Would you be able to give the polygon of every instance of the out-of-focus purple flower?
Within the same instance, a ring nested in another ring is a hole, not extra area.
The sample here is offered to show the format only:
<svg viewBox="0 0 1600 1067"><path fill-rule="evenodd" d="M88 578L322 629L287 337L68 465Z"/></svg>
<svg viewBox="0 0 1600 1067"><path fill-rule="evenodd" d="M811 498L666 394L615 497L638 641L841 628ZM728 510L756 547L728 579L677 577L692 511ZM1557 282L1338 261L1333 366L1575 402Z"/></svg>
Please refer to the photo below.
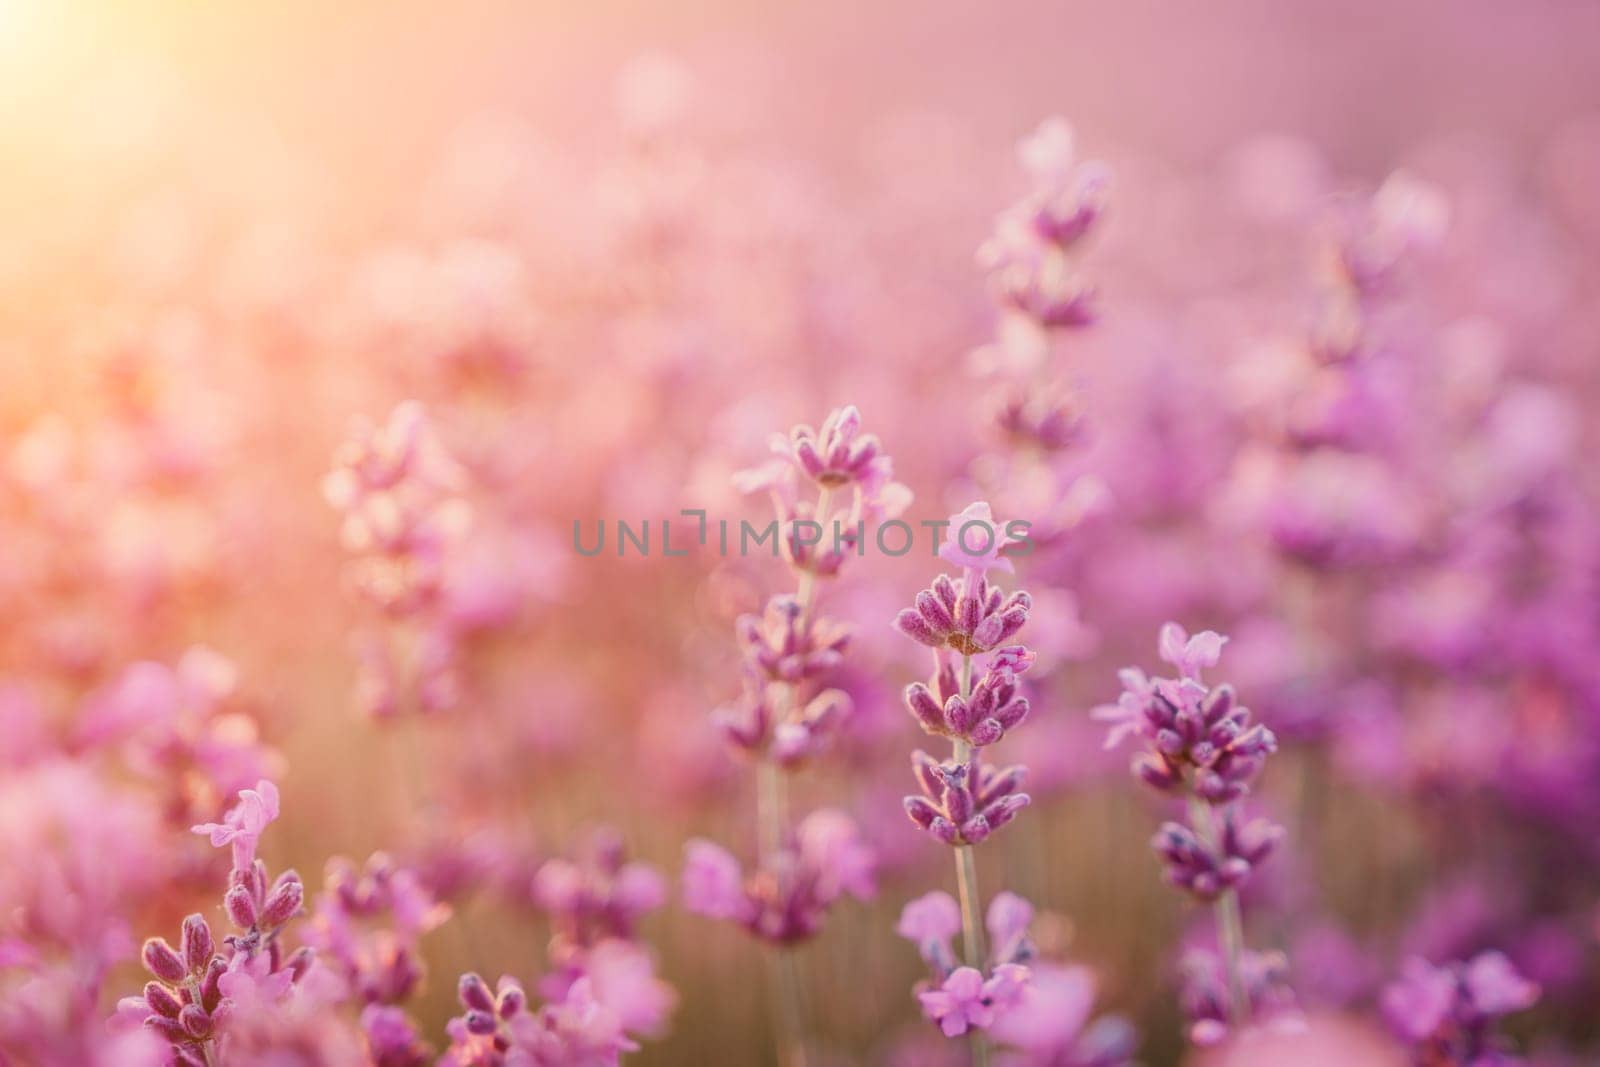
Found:
<svg viewBox="0 0 1600 1067"><path fill-rule="evenodd" d="M449 906L436 901L413 871L397 864L385 853L374 853L360 871L341 856L328 862L324 890L318 897L315 913L305 932L306 943L317 950L323 963L337 972L356 996L367 1003L398 1004L408 999L425 978L424 958L420 948L420 938L446 921L451 913Z"/></svg>
<svg viewBox="0 0 1600 1067"><path fill-rule="evenodd" d="M444 1067L614 1067L622 1053L639 1047L628 1038L617 1015L596 999L589 979L574 981L563 999L533 1010L519 982L504 976L493 993L477 974L466 974L460 981L458 994L465 1011L446 1026L452 1043L438 1063Z"/></svg>
<svg viewBox="0 0 1600 1067"><path fill-rule="evenodd" d="M801 820L787 844L747 878L735 857L711 842L694 839L687 844L682 883L685 906L697 914L736 921L763 939L783 945L803 941L816 933L829 906L845 895L869 900L875 891L875 854L847 814L823 808Z"/></svg>
<svg viewBox="0 0 1600 1067"><path fill-rule="evenodd" d="M1385 988L1382 997L1383 1012L1395 1032L1413 1045L1420 1059L1430 1063L1475 1065L1484 1064L1512 1064L1518 1062L1494 1028L1500 1018L1530 1008L1540 997L1539 987L1523 978L1503 954L1488 950L1465 962L1436 967L1418 956L1407 960L1398 979Z"/></svg>
<svg viewBox="0 0 1600 1067"><path fill-rule="evenodd" d="M975 968L960 967L951 972L940 984L917 994L925 1016L937 1024L947 1037L955 1037L967 1033L969 1029L982 1029L991 1026L997 1018L1017 1004L1029 976L1028 968L1019 965L1007 964L996 967L988 978Z"/></svg>
<svg viewBox="0 0 1600 1067"><path fill-rule="evenodd" d="M942 971L954 969L954 959L950 946L951 939L961 930L962 921L959 905L950 895L941 891L933 891L906 903L896 926L896 933L916 945L919 953L927 963Z"/></svg>
<svg viewBox="0 0 1600 1067"><path fill-rule="evenodd" d="M1203 1047L1217 1044L1233 1035L1233 1025L1231 1021L1229 979L1222 959L1210 950L1196 949L1186 953L1179 963L1181 982L1180 1005L1190 1022L1189 1037L1195 1045ZM1291 1023L1299 1018L1296 1000L1288 983L1289 963L1282 953L1245 951L1240 954L1240 979L1249 1009L1248 1025L1258 1027L1273 1023Z"/></svg>
<svg viewBox="0 0 1600 1067"><path fill-rule="evenodd" d="M365 1042L367 1056L373 1067L426 1067L433 1059L433 1051L421 1038L412 1019L401 1008L377 1004L369 1004L362 1009L359 1021Z"/></svg>
<svg viewBox="0 0 1600 1067"><path fill-rule="evenodd" d="M849 695L840 689L825 689L802 702L791 699L783 687L770 685L748 685L739 701L717 708L712 718L727 741L744 752L771 759L783 766L792 768L823 752L850 715L853 705Z"/></svg>
<svg viewBox="0 0 1600 1067"><path fill-rule="evenodd" d="M574 945L587 945L607 938L632 939L639 919L665 902L667 890L661 874L647 863L627 861L620 836L608 829L599 829L591 835L574 859L554 858L543 863L534 876L532 890L535 901L552 916L560 939Z"/></svg>
<svg viewBox="0 0 1600 1067"><path fill-rule="evenodd" d="M1018 1050L1015 1055L1002 1054L1001 1062L1021 1067L1047 1064L1051 1067L1121 1067L1132 1062L1138 1038L1128 1021L1114 1015L1091 1021L1096 993L1095 977L1087 967L1037 961L1029 964L1030 977L1016 1004L997 1018L989 1033L1001 1045Z"/></svg>
<svg viewBox="0 0 1600 1067"><path fill-rule="evenodd" d="M539 982L540 993L549 1001L564 1001L577 981L587 981L597 1002L616 1017L626 1032L636 1036L658 1036L663 1030L677 1002L677 992L657 975L655 961L649 949L639 943L615 938L609 938L585 947L569 946L554 952L560 966Z"/></svg>
<svg viewBox="0 0 1600 1067"><path fill-rule="evenodd" d="M761 616L743 615L736 621L736 632L747 664L770 680L789 683L817 677L838 667L852 634L848 626L823 619L808 619L800 599L790 594L771 597Z"/></svg>
<svg viewBox="0 0 1600 1067"><path fill-rule="evenodd" d="M1190 827L1174 822L1164 823L1152 841L1152 847L1165 864L1168 881L1203 901L1210 901L1229 889L1238 889L1248 881L1253 869L1270 855L1284 834L1282 827L1260 817L1245 824L1231 807L1222 817L1220 839L1215 845L1205 841Z"/></svg>

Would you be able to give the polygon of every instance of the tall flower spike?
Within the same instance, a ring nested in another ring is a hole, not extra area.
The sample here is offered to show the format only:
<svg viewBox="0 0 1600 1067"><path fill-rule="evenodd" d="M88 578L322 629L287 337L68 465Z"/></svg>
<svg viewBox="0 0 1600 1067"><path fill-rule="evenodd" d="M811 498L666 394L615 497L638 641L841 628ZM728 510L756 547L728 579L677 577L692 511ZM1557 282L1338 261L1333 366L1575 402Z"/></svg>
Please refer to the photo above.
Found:
<svg viewBox="0 0 1600 1067"><path fill-rule="evenodd" d="M959 919L963 947L957 966L943 939L916 935L922 919L941 907L929 897L901 919L926 959L935 966L936 982L916 991L925 1014L948 1038L971 1033L975 1063L987 1064L988 1046L982 1032L1021 998L1028 971L1015 958L995 959L988 975L974 847L1014 819L1031 800L1021 789L1025 768L988 766L981 759L982 750L1025 722L1030 704L1020 691L1019 678L1033 664L1034 654L1022 644L1007 644L1026 624L1032 600L1021 590L1008 596L987 580L988 570L1014 570L1003 550L1020 539L1014 522L1001 528L987 503L977 502L952 517L940 557L963 570L959 578L942 574L893 620L899 632L934 650L934 675L928 683L913 683L904 692L905 705L925 732L951 740L951 759L941 760L920 750L913 754L913 771L922 792L902 800L907 815L916 826L953 849L960 900ZM998 948L1012 954L1022 951L1007 913L1015 913L1016 897L1000 894Z"/></svg>
<svg viewBox="0 0 1600 1067"><path fill-rule="evenodd" d="M774 947L772 1004L780 1063L802 1063L806 1057L798 972L791 954L781 949L815 935L829 907L844 895L871 896L873 853L846 815L822 810L790 823L787 775L818 756L848 722L853 705L845 693L826 684L843 661L851 629L818 615L817 600L821 581L835 577L858 544L866 520L899 514L910 500L909 490L892 480L892 463L876 437L862 432L860 412L852 405L831 411L818 430L804 424L772 440L774 461L734 476L737 490L769 492L778 521L788 532L779 536L795 591L770 597L761 615L743 615L735 624L743 663L742 696L736 703L716 709L715 722L730 745L756 763L758 863L748 876L737 857L711 842L696 839L687 845L682 876L684 900L692 912L736 922Z"/></svg>
<svg viewBox="0 0 1600 1067"><path fill-rule="evenodd" d="M1192 955L1185 961L1183 1005L1191 1021L1190 1038L1197 1044L1215 1044L1233 1031L1293 1010L1294 1002L1285 979L1287 964L1279 954L1259 954L1246 951L1238 891L1284 836L1281 828L1262 818L1245 823L1238 808L1277 743L1270 730L1252 721L1229 685L1210 687L1202 679L1203 672L1217 665L1227 638L1209 630L1192 636L1174 622L1160 629L1158 655L1179 672L1176 678L1149 678L1137 668L1120 671L1124 691L1116 704L1094 709L1092 717L1111 724L1106 747L1113 747L1132 735L1145 743L1132 766L1136 778L1163 792L1188 794L1189 823L1165 822L1151 842L1171 884L1214 906L1219 954Z"/></svg>

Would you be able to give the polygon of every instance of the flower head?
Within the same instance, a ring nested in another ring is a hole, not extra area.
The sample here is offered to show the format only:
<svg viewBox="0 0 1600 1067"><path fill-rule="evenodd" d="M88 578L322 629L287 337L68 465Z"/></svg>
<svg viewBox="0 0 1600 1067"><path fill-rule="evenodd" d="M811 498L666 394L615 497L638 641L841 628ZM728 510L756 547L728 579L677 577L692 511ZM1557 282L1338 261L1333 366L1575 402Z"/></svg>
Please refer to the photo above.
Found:
<svg viewBox="0 0 1600 1067"><path fill-rule="evenodd" d="M279 816L279 794L276 786L264 778L252 789L240 790L238 803L225 814L223 822L202 824L191 827L192 832L208 836L214 848L232 844L233 867L234 871L246 871L253 867L257 842L268 824Z"/></svg>

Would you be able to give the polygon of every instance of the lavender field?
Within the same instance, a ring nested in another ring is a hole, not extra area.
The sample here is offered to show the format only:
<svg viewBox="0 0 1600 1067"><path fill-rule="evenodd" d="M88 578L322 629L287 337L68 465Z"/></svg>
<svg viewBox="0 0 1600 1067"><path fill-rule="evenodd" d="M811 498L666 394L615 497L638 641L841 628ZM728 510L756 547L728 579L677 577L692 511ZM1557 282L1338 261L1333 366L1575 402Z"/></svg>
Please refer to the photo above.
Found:
<svg viewBox="0 0 1600 1067"><path fill-rule="evenodd" d="M1580 1067L1600 1064L1600 217L1600 8L1562 0L1165 4L483 0L246 4L0 0L0 1067L967 1067Z"/></svg>

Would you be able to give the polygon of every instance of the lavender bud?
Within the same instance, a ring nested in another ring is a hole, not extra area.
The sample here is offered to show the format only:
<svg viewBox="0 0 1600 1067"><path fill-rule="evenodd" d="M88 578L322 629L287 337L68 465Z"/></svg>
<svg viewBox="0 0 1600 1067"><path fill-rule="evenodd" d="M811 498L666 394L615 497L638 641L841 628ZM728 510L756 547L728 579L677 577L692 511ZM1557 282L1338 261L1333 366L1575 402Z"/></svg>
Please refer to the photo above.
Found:
<svg viewBox="0 0 1600 1067"><path fill-rule="evenodd" d="M904 808L913 822L923 829L930 829L936 820L940 818L938 811L930 801L921 796L906 796L903 801Z"/></svg>
<svg viewBox="0 0 1600 1067"><path fill-rule="evenodd" d="M918 593L914 601L916 610L935 633L947 634L955 629L955 621L950 611L933 592L925 590Z"/></svg>
<svg viewBox="0 0 1600 1067"><path fill-rule="evenodd" d="M494 999L482 978L475 973L467 973L462 976L458 984L458 996L462 1004L472 1011L487 1013L492 1015L495 1009Z"/></svg>
<svg viewBox="0 0 1600 1067"><path fill-rule="evenodd" d="M247 888L243 885L236 885L224 896L224 907L235 926L248 931L256 925L258 916L255 901Z"/></svg>
<svg viewBox="0 0 1600 1067"><path fill-rule="evenodd" d="M191 1004L183 1007L179 1015L178 1021L182 1028L190 1037L198 1039L208 1035L212 1026L212 1019L199 1005Z"/></svg>
<svg viewBox="0 0 1600 1067"><path fill-rule="evenodd" d="M200 1004L208 1012L215 1012L222 1000L220 985L220 979L227 971L227 963L220 956L213 958L207 968L200 985Z"/></svg>
<svg viewBox="0 0 1600 1067"><path fill-rule="evenodd" d="M182 959L165 940L158 937L147 940L143 947L141 957L146 968L155 976L170 984L179 984L187 977L188 971Z"/></svg>
<svg viewBox="0 0 1600 1067"><path fill-rule="evenodd" d="M526 1007L527 1002L525 992L519 987L513 986L504 990L500 995L498 1008L501 1018L508 1019L523 1011Z"/></svg>
<svg viewBox="0 0 1600 1067"><path fill-rule="evenodd" d="M961 776L951 774L946 776L944 793L942 799L946 816L953 822L960 824L970 818L975 806L971 791L967 788Z"/></svg>
<svg viewBox="0 0 1600 1067"><path fill-rule="evenodd" d="M937 648L944 644L943 635L938 634L916 610L904 608L896 617L894 625L903 634L927 646Z"/></svg>
<svg viewBox="0 0 1600 1067"><path fill-rule="evenodd" d="M989 827L997 829L1014 819L1018 812L1031 803L1031 797L1024 793L1015 793L1000 799L985 809L980 817L984 819Z"/></svg>
<svg viewBox="0 0 1600 1067"><path fill-rule="evenodd" d="M987 718L973 727L969 732L970 743L978 747L994 744L1003 737L1005 729L997 719Z"/></svg>
<svg viewBox="0 0 1600 1067"><path fill-rule="evenodd" d="M977 796L978 806L986 808L999 798L1013 793L1020 788L1026 777L1026 768L1015 765L999 770L990 770L986 773L984 782Z"/></svg>
<svg viewBox="0 0 1600 1067"><path fill-rule="evenodd" d="M181 1043L189 1040L188 1035L182 1026L174 1019L153 1015L144 1019L143 1025L153 1030L169 1041L175 1043Z"/></svg>
<svg viewBox="0 0 1600 1067"><path fill-rule="evenodd" d="M199 974L203 971L214 953L214 940L206 920L199 914L192 914L184 920L182 928L182 942L183 954L189 973Z"/></svg>
<svg viewBox="0 0 1600 1067"><path fill-rule="evenodd" d="M158 982L153 981L146 984L143 991L144 999L152 1011L164 1017L176 1019L183 1006L180 1000L165 986Z"/></svg>
<svg viewBox="0 0 1600 1067"><path fill-rule="evenodd" d="M303 946L292 953L284 965L284 969L290 972L292 981L297 982L303 978L310 968L316 958L315 951L308 946Z"/></svg>
<svg viewBox="0 0 1600 1067"><path fill-rule="evenodd" d="M926 731L937 733L943 732L945 723L943 712L926 686L921 683L914 683L905 689L904 699L907 706Z"/></svg>
<svg viewBox="0 0 1600 1067"><path fill-rule="evenodd" d="M913 753L912 759L914 772L924 792L930 796L939 796L943 787L940 763L924 751L918 750Z"/></svg>
<svg viewBox="0 0 1600 1067"><path fill-rule="evenodd" d="M992 828L985 816L980 814L973 817L961 825L961 836L967 844L975 845L986 839L992 833Z"/></svg>
<svg viewBox="0 0 1600 1067"><path fill-rule="evenodd" d="M293 880L281 880L265 903L261 915L263 925L270 928L280 926L300 911L303 902L304 888L301 882L297 878Z"/></svg>
<svg viewBox="0 0 1600 1067"><path fill-rule="evenodd" d="M946 701L943 714L944 723L952 733L963 736L971 730L975 717L974 712L969 704L958 695L951 697Z"/></svg>

